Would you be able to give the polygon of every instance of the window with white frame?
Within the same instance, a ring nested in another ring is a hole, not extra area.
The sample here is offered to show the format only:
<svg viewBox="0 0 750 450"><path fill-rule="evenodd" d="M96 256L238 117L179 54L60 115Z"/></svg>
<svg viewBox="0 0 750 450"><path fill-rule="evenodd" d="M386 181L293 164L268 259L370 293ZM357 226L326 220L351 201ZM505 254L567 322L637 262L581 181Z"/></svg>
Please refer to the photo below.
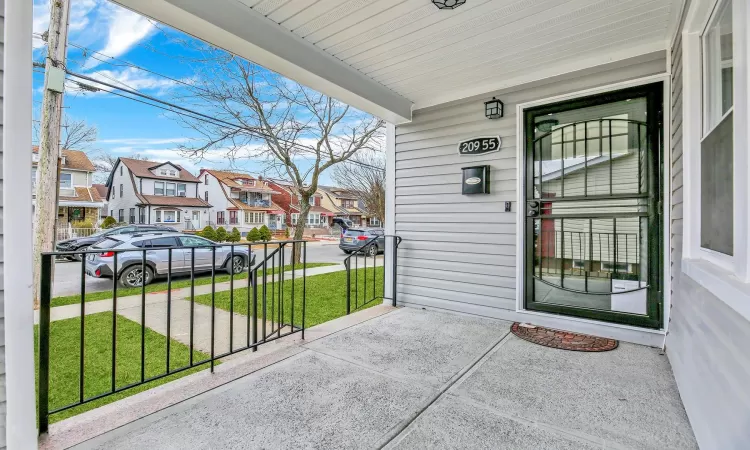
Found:
<svg viewBox="0 0 750 450"><path fill-rule="evenodd" d="M316 226L320 224L321 222L321 215L318 213L308 213L307 220L307 224L310 226Z"/></svg>
<svg viewBox="0 0 750 450"><path fill-rule="evenodd" d="M182 197L186 196L186 184L182 183L178 183L180 184L177 184L177 195Z"/></svg>
<svg viewBox="0 0 750 450"><path fill-rule="evenodd" d="M175 196L176 194L176 187L175 183L166 183L166 195L169 196Z"/></svg>
<svg viewBox="0 0 750 450"><path fill-rule="evenodd" d="M59 179L60 188L65 189L72 189L73 185L72 184L72 174L68 173L60 173L60 181Z"/></svg>
<svg viewBox="0 0 750 450"><path fill-rule="evenodd" d="M700 151L701 155L700 175L701 189L700 244L701 248L731 257L734 253L734 150L733 65L732 0L727 0L719 3L701 39L703 59L703 129Z"/></svg>
<svg viewBox="0 0 750 450"><path fill-rule="evenodd" d="M163 182L155 182L154 185L154 194L157 195L164 195L164 189L165 183Z"/></svg>
<svg viewBox="0 0 750 450"><path fill-rule="evenodd" d="M299 218L299 213L292 213L291 216L291 223L292 225L296 225Z"/></svg>
<svg viewBox="0 0 750 450"><path fill-rule="evenodd" d="M256 224L265 223L265 213L263 212L258 212L246 211L245 214L245 223L252 223Z"/></svg>

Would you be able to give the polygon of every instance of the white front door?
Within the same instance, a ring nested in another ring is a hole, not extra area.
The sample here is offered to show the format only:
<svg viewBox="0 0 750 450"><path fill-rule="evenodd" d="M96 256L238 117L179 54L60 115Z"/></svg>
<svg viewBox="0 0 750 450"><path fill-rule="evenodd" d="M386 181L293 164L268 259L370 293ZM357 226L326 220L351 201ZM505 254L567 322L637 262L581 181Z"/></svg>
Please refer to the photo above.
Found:
<svg viewBox="0 0 750 450"><path fill-rule="evenodd" d="M192 224L196 230L201 228L200 223L200 219L201 215L200 211L192 211Z"/></svg>

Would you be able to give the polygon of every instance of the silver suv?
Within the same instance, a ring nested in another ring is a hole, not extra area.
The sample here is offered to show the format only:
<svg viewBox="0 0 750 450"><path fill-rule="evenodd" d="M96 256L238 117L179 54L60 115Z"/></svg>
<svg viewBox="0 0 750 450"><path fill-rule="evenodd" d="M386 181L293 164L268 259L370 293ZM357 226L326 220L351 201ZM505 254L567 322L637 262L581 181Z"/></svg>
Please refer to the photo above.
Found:
<svg viewBox="0 0 750 450"><path fill-rule="evenodd" d="M117 274L120 284L125 287L138 287L144 283L144 274L142 268L143 250L146 250L145 285L151 283L155 277L165 277L169 270L169 254L168 249L172 248L172 275L189 274L193 266L195 273L212 271L212 267L229 272L240 273L254 262L254 256L246 246L235 245L233 254L230 246L218 244L206 239L189 234L170 232L148 232L126 235L108 236L91 246L89 250L102 250L99 252L86 254L86 275L99 278L112 278L114 274L114 256L117 251ZM212 265L212 257L215 253L215 261ZM191 265L193 252L195 260Z"/></svg>

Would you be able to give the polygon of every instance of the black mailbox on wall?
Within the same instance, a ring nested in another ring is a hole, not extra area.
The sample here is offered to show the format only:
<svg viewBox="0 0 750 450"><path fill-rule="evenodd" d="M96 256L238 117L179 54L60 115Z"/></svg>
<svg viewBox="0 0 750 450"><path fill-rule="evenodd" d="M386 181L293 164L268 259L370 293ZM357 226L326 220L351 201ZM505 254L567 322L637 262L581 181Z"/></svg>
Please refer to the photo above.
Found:
<svg viewBox="0 0 750 450"><path fill-rule="evenodd" d="M462 168L463 173L462 194L490 194L490 165L483 165L481 166L466 167Z"/></svg>

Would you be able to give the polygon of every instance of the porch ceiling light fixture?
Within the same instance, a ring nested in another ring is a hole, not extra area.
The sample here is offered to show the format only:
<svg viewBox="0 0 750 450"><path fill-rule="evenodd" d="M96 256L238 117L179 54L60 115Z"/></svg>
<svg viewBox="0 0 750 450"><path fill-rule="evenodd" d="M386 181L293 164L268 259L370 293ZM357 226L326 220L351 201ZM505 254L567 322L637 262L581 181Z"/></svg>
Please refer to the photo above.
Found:
<svg viewBox="0 0 750 450"><path fill-rule="evenodd" d="M464 4L467 0L432 0L433 4L440 9L454 9Z"/></svg>
<svg viewBox="0 0 750 450"><path fill-rule="evenodd" d="M498 119L503 117L504 111L504 106L503 102L493 97L493 99L489 101L485 102L485 114L488 119Z"/></svg>

